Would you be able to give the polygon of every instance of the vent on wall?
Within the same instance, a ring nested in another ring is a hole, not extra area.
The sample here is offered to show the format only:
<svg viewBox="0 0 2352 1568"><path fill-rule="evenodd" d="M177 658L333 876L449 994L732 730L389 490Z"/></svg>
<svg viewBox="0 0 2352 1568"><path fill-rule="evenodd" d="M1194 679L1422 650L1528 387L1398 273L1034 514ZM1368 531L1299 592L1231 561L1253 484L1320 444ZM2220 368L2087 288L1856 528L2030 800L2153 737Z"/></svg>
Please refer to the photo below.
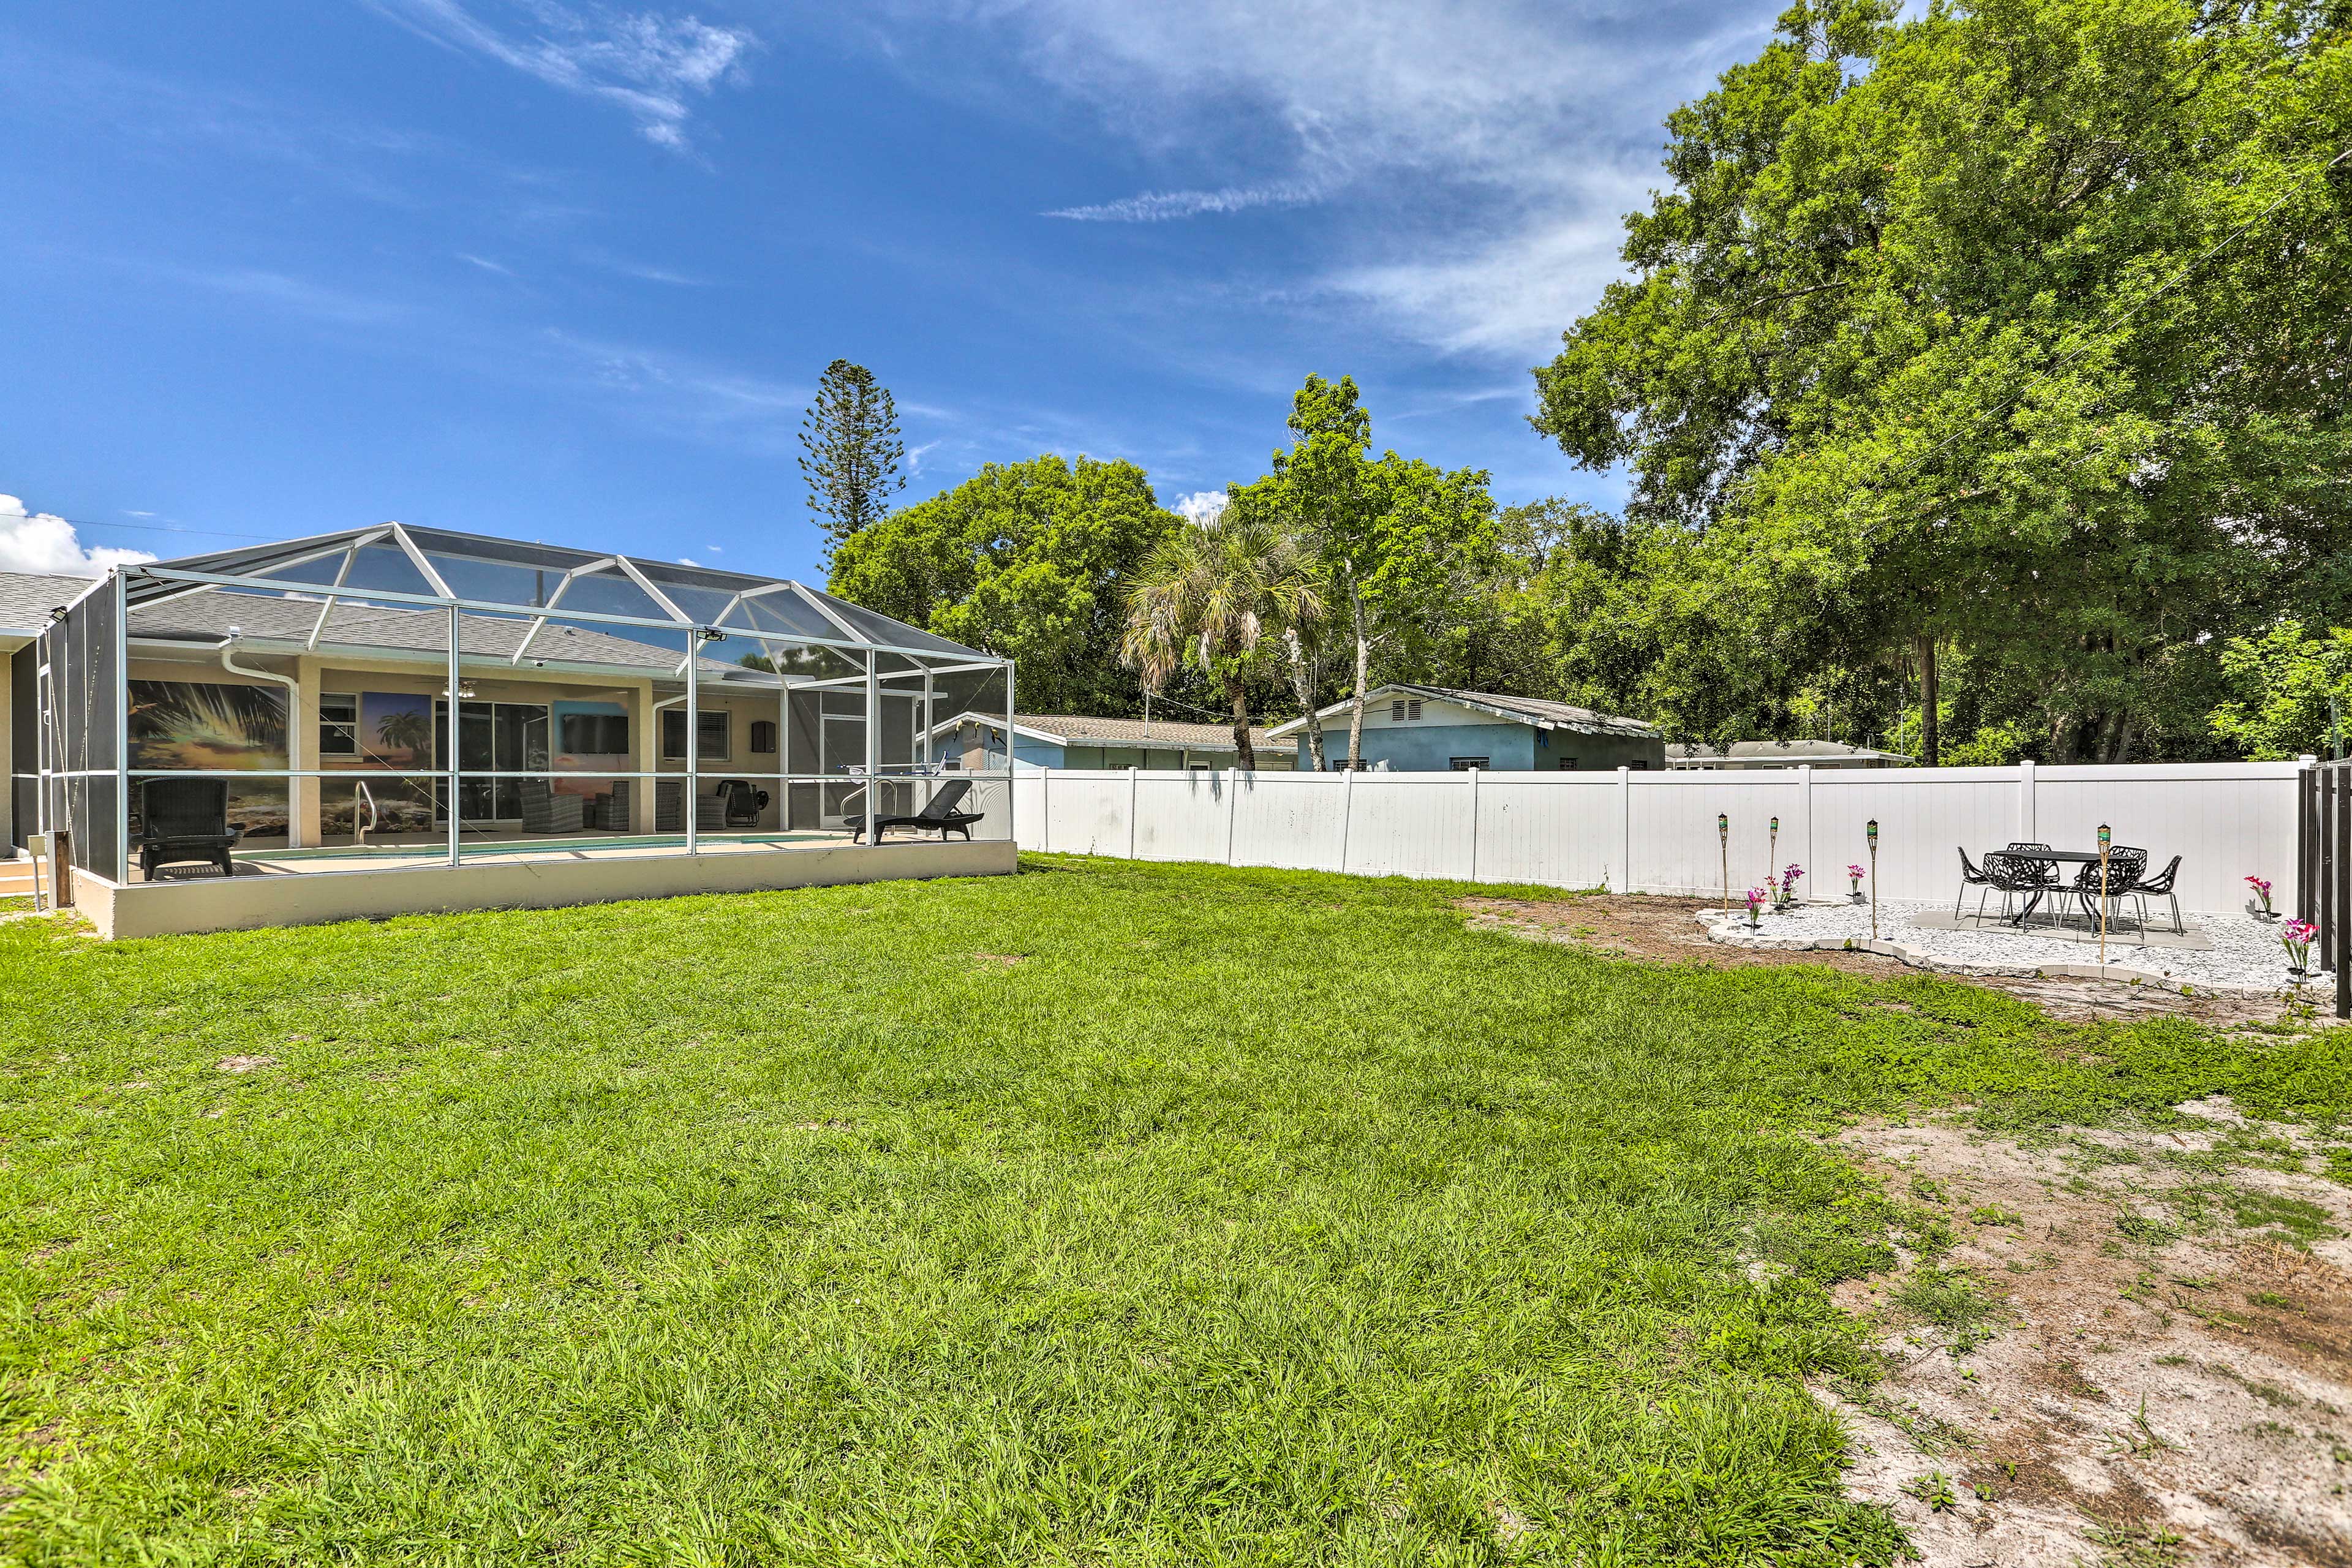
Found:
<svg viewBox="0 0 2352 1568"><path fill-rule="evenodd" d="M1391 700L1391 722L1401 722L1412 721L1419 721L1422 717L1423 703L1421 700Z"/></svg>

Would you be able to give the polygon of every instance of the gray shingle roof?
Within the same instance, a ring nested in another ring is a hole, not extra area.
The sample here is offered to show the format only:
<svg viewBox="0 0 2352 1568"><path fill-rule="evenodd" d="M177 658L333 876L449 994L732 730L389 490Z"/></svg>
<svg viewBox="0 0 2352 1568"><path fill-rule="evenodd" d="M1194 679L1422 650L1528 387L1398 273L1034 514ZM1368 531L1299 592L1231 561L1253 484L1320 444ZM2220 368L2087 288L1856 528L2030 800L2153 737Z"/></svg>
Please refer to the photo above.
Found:
<svg viewBox="0 0 2352 1568"><path fill-rule="evenodd" d="M1067 741L1125 745L1157 744L1206 750L1235 750L1231 725L1152 720L1149 723L1139 719L1078 716L1015 714L1016 723ZM1253 745L1267 745L1267 731L1263 727L1252 727Z"/></svg>
<svg viewBox="0 0 2352 1568"><path fill-rule="evenodd" d="M50 611L85 591L95 578L51 574L0 573L0 633L35 634L50 624Z"/></svg>
<svg viewBox="0 0 2352 1568"><path fill-rule="evenodd" d="M1654 724L1553 700L1393 681L1367 693L1368 704L1388 701L1391 693L1444 700L1483 710L1503 718L1580 733L1654 739L1661 733ZM1276 736L1286 736L1302 729L1304 719L1289 721L1274 728ZM1345 700L1319 710L1327 721L1349 707Z"/></svg>
<svg viewBox="0 0 2352 1568"><path fill-rule="evenodd" d="M247 640L307 644L321 606L316 598L237 593L201 592L132 609L131 619L133 637L207 644L222 639L234 625ZM446 612L338 603L331 612L320 646L426 655L436 660L446 658ZM665 672L677 670L683 647L617 636L587 627L551 624L533 641L528 658L552 665L619 667ZM466 614L460 616L461 643L468 657L511 657L530 629L530 621ZM701 662L705 677L772 687L773 677L706 657Z"/></svg>

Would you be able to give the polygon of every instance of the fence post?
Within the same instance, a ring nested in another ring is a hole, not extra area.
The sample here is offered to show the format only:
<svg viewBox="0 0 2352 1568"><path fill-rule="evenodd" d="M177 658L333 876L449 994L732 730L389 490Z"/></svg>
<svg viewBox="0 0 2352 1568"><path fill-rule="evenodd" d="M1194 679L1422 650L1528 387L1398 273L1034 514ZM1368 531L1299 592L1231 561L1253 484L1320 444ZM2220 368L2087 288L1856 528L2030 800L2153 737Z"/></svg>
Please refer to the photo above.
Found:
<svg viewBox="0 0 2352 1568"><path fill-rule="evenodd" d="M1237 806L1237 774L1240 771L1236 767L1224 771L1224 786L1227 808L1226 816L1225 862L1229 867L1234 864L1234 835Z"/></svg>
<svg viewBox="0 0 2352 1568"><path fill-rule="evenodd" d="M2315 783L2313 768L2316 757L2307 754L2299 758L2294 791L2297 837L2296 854L2296 886L2294 902L2294 917L2306 921L2312 919L2313 889L2315 879L2315 845L2311 820Z"/></svg>
<svg viewBox="0 0 2352 1568"><path fill-rule="evenodd" d="M1621 764L1617 770L1618 783L1620 840L1623 868L1623 886L1619 890L1629 895L1635 890L1631 857L1632 832L1631 824L1631 768Z"/></svg>
<svg viewBox="0 0 2352 1568"><path fill-rule="evenodd" d="M2021 842L2037 842L2036 825L2037 805L2036 795L2037 780L2034 762L2029 759L2019 763L2019 782L2017 804L2017 839Z"/></svg>
<svg viewBox="0 0 2352 1568"><path fill-rule="evenodd" d="M1467 769L1468 784L1470 827L1471 834L1468 880L1475 883L1478 880L1479 819L1479 768Z"/></svg>
<svg viewBox="0 0 2352 1568"><path fill-rule="evenodd" d="M1130 765L1129 769L1129 859L1137 858L1138 822L1140 766Z"/></svg>
<svg viewBox="0 0 2352 1568"><path fill-rule="evenodd" d="M2336 852L2328 880L2336 884L2336 924L2331 925L2331 939L2324 949L2336 971L2336 1016L2352 1019L2352 965L2344 951L2352 946L2352 926L2345 926L2345 902L2352 902L2352 857L2345 853L2345 839L2352 839L2352 790L2347 790L2341 766L2336 766L2336 837L2328 840L2328 847Z"/></svg>
<svg viewBox="0 0 2352 1568"><path fill-rule="evenodd" d="M1815 879L1814 885L1818 889L1820 869L1816 862L1813 841L1812 778L1813 770L1811 764L1801 764L1798 767L1801 829L1797 837L1803 848L1803 862L1808 877Z"/></svg>
<svg viewBox="0 0 2352 1568"><path fill-rule="evenodd" d="M1352 823L1352 794L1358 767L1351 765L1344 771L1343 780L1342 819L1342 836L1339 866L1339 873L1346 874L1349 847Z"/></svg>
<svg viewBox="0 0 2352 1568"><path fill-rule="evenodd" d="M1050 812L1049 782L1053 769L1049 766L1039 769L1040 797L1038 811L1039 852L1050 851ZM1013 781L1017 784L1018 772L1012 772L1012 755L1008 748L1008 770Z"/></svg>
<svg viewBox="0 0 2352 1568"><path fill-rule="evenodd" d="M2316 935L2322 952L2332 951L2332 915L2333 879L2328 872L2339 848L2335 837L2333 801L2335 782L2330 769L2317 767L2315 771L2314 804L2315 807L2315 879L2313 921L2318 929Z"/></svg>

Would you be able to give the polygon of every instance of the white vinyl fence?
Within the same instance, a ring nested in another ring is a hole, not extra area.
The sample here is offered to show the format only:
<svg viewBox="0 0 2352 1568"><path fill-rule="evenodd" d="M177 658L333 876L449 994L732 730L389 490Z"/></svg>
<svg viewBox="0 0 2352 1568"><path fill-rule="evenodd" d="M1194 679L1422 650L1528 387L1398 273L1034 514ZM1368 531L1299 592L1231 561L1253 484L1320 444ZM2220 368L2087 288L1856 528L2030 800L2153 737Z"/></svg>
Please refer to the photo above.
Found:
<svg viewBox="0 0 2352 1568"><path fill-rule="evenodd" d="M2270 879L2277 909L2294 910L2297 870L2296 763L1919 769L1548 773L1314 773L1023 771L1013 783L1018 840L1026 850L1675 894L1719 894L1724 882L1717 814L1730 817L1730 879L1735 891L1761 883L1775 868L1768 846L1769 819L1779 816L1778 861L1805 868L1801 895L1843 895L1845 865L1867 862L1864 823L1879 822L1878 891L1885 900L1948 900L1959 889L1958 847L1976 858L2015 839L2093 850L2098 824L2111 824L2115 844L2147 848L2151 876L2178 854L2182 907L2213 913L2243 906L2249 873Z"/></svg>

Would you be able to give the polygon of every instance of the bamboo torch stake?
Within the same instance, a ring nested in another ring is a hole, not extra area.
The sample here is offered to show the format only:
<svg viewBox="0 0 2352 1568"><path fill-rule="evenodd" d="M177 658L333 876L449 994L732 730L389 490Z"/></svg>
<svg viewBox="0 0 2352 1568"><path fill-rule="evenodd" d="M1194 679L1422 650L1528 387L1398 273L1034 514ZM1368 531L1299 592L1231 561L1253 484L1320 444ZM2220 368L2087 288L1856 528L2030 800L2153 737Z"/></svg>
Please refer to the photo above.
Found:
<svg viewBox="0 0 2352 1568"><path fill-rule="evenodd" d="M1727 813L1718 813L1718 834L1722 858L1722 873L1725 912L1729 913L1730 907L1727 845L1728 837Z"/></svg>
<svg viewBox="0 0 2352 1568"><path fill-rule="evenodd" d="M1875 873L1879 830L1877 820L1874 818L1867 821L1865 832L1869 853L1871 892L1871 926L1872 941L1874 944L1879 939L1878 909Z"/></svg>
<svg viewBox="0 0 2352 1568"><path fill-rule="evenodd" d="M2109 825L2102 823L2097 831L2100 870L2100 920L2099 961L2105 966L2107 929L2108 858L2111 840L2111 829Z"/></svg>

